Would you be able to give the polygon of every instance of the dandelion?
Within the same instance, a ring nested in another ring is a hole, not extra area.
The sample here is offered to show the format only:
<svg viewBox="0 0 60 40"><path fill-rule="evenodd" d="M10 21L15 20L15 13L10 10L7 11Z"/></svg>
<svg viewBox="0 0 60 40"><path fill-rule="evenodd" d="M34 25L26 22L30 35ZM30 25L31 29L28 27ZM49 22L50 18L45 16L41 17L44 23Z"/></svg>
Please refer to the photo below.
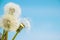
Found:
<svg viewBox="0 0 60 40"><path fill-rule="evenodd" d="M18 18L21 14L21 7L19 5L12 2L8 3L7 3L4 8L4 13L7 14L13 15Z"/></svg>
<svg viewBox="0 0 60 40"><path fill-rule="evenodd" d="M31 26L29 25L31 25L29 20L26 18L21 18L20 21L21 24L22 22L25 26L25 29L26 27L29 31Z"/></svg>
<svg viewBox="0 0 60 40"><path fill-rule="evenodd" d="M2 37L2 40L7 40L8 35L8 31L16 31L18 28L20 23L19 22L19 17L21 13L21 9L19 5L11 2L9 3L4 6L4 14L2 18L1 19L0 26L4 29Z"/></svg>
<svg viewBox="0 0 60 40"><path fill-rule="evenodd" d="M16 33L12 39L13 40L14 40L20 31L24 28L30 29L30 23L28 19L24 18L20 20L20 25L18 29L17 28Z"/></svg>
<svg viewBox="0 0 60 40"><path fill-rule="evenodd" d="M5 15L2 19L2 26L5 30L12 31L16 31L19 26L20 22L19 24L19 19L16 18L10 15Z"/></svg>

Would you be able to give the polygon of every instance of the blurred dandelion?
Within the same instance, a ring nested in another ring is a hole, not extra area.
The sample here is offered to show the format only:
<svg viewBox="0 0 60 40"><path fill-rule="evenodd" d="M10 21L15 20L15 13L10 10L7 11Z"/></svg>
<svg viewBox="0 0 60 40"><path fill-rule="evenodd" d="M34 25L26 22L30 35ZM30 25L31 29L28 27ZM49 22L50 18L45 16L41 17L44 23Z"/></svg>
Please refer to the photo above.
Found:
<svg viewBox="0 0 60 40"><path fill-rule="evenodd" d="M12 2L8 3L7 3L4 8L4 13L7 14L12 15L18 18L21 14L21 7L19 5Z"/></svg>
<svg viewBox="0 0 60 40"><path fill-rule="evenodd" d="M16 31L18 28L20 23L19 22L19 17L21 13L21 9L20 6L14 3L10 2L11 3L7 3L4 7L4 14L1 19L0 25L4 30L3 31L2 40L9 40L7 39L8 37L8 31Z"/></svg>
<svg viewBox="0 0 60 40"><path fill-rule="evenodd" d="M25 29L30 30L31 27L30 20L26 18L21 18L20 21L21 24L22 22L25 26Z"/></svg>
<svg viewBox="0 0 60 40"><path fill-rule="evenodd" d="M28 19L24 18L20 20L20 25L18 29L17 28L16 33L12 39L13 40L15 39L18 34L23 28L27 28L29 31L30 27L30 23Z"/></svg>

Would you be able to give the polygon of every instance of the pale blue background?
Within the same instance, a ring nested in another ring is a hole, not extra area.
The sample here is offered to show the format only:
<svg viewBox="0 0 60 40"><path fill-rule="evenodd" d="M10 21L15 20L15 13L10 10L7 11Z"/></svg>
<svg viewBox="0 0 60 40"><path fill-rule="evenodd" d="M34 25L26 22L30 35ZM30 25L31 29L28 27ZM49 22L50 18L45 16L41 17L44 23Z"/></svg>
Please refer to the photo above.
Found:
<svg viewBox="0 0 60 40"><path fill-rule="evenodd" d="M22 33L19 33L16 39L17 40L60 40L60 0L1 0L0 5L0 16L2 16L4 12L3 13L3 8L6 3L10 2L14 2L20 5L22 9L22 13L21 16L24 17L28 17L31 21L31 30L28 32L27 33L25 29L24 29L20 32ZM15 35L15 32L14 32L9 32L9 36L8 39L11 40L11 39L14 33ZM0 29L0 32L2 32L2 29Z"/></svg>

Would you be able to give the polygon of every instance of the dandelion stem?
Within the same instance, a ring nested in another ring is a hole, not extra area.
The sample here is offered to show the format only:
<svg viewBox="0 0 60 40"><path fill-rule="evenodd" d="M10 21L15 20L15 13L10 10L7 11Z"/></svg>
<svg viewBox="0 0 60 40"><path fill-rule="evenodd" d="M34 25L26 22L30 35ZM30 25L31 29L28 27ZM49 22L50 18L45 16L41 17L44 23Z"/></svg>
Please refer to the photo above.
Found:
<svg viewBox="0 0 60 40"><path fill-rule="evenodd" d="M17 31L12 40L14 40L18 34L18 33Z"/></svg>
<svg viewBox="0 0 60 40"><path fill-rule="evenodd" d="M8 38L8 31L3 30L2 40L7 40Z"/></svg>
<svg viewBox="0 0 60 40"><path fill-rule="evenodd" d="M16 31L16 33L12 39L13 40L15 39L18 34L24 27L23 28L24 24L23 26L21 24L20 26Z"/></svg>
<svg viewBox="0 0 60 40"><path fill-rule="evenodd" d="M5 30L3 30L2 40L4 40L4 36Z"/></svg>

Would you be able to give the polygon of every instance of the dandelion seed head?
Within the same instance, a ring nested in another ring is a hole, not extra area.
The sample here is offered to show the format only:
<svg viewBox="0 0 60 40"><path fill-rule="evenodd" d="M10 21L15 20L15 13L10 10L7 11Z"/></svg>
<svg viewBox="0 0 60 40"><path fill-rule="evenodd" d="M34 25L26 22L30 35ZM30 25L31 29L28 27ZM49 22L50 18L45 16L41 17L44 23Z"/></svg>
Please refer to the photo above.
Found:
<svg viewBox="0 0 60 40"><path fill-rule="evenodd" d="M5 15L2 17L2 21L1 24L3 25L0 25L4 28L3 29L10 31L16 31L18 28L20 24L19 21L20 20L15 17L10 15Z"/></svg>
<svg viewBox="0 0 60 40"><path fill-rule="evenodd" d="M7 14L12 14L17 17L19 17L21 14L21 7L19 5L12 2L8 3L4 6L4 13Z"/></svg>
<svg viewBox="0 0 60 40"><path fill-rule="evenodd" d="M21 21L19 22L24 24L26 29L30 30L31 25L29 20L27 18L23 18L20 20Z"/></svg>

